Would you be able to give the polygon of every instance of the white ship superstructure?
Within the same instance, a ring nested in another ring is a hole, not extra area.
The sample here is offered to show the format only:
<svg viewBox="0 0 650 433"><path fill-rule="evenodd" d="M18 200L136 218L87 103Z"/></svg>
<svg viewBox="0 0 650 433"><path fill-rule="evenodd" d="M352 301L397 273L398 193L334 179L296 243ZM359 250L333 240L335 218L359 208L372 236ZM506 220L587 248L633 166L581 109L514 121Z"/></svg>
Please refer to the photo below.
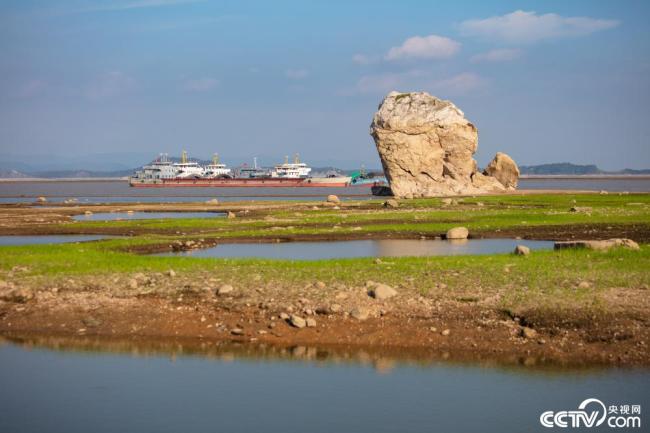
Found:
<svg viewBox="0 0 650 433"><path fill-rule="evenodd" d="M153 180L172 179L176 177L176 170L168 159L167 154L160 154L158 158L148 165L143 166L142 170L136 171L133 177L134 179L143 180Z"/></svg>
<svg viewBox="0 0 650 433"><path fill-rule="evenodd" d="M212 163L206 166L205 165L203 177L206 178L215 178L232 177L232 170L225 165L219 162L218 154L215 153L212 160Z"/></svg>
<svg viewBox="0 0 650 433"><path fill-rule="evenodd" d="M293 163L288 163L288 157L285 157L285 162L282 164L276 165L271 172L271 178L288 178L292 179L301 178L308 178L312 169L305 164L300 162L298 155L296 153L295 158Z"/></svg>
<svg viewBox="0 0 650 433"><path fill-rule="evenodd" d="M187 157L187 152L183 150L180 163L175 163L172 165L176 172L175 177L180 179L187 178L199 178L203 177L205 169L196 162L189 161Z"/></svg>

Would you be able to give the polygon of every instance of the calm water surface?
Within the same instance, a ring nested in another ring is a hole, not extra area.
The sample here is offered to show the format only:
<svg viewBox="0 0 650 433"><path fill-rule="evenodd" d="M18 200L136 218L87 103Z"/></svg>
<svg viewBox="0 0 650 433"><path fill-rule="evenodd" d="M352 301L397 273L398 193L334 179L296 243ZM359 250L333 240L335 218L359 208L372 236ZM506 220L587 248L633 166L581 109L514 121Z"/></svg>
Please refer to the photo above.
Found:
<svg viewBox="0 0 650 433"><path fill-rule="evenodd" d="M23 202L34 202L38 196L46 196L50 202L60 202L74 197L81 203L150 202L185 202L189 201L200 202L216 198L222 201L275 200L321 200L329 194L335 194L344 199L368 199L372 197L370 187L324 188L218 188L129 188L127 181L66 181L62 182L22 181L0 182L0 203ZM519 189L588 190L596 191L603 190L614 192L626 191L633 192L650 192L650 178L633 178L629 179L520 179Z"/></svg>
<svg viewBox="0 0 650 433"><path fill-rule="evenodd" d="M310 260L340 258L369 257L431 256L468 255L501 253L512 252L516 245L525 245L532 249L553 249L553 241L537 241L506 239L485 239L450 241L442 240L405 240L389 239L387 240L329 241L311 242L250 243L234 244L222 244L214 247L186 252L174 252L159 254L164 256L177 255L187 255L195 257L219 257L223 258L250 257L301 260Z"/></svg>
<svg viewBox="0 0 650 433"><path fill-rule="evenodd" d="M124 212L110 212L106 213L98 213L75 215L72 219L79 221L101 221L124 220L155 219L180 218L205 218L224 217L226 214L219 212L134 212L130 213Z"/></svg>
<svg viewBox="0 0 650 433"><path fill-rule="evenodd" d="M252 355L242 358L232 354L213 357L155 354L133 356L128 353L60 351L7 344L0 347L0 431L29 433L56 432L154 432L158 433L229 432L327 433L434 432L508 432L549 431L539 425L539 415L546 410L573 410L586 398L595 397L608 404L641 404L643 409L650 407L650 373L646 370L539 370L521 366L505 368L429 362L415 364L393 360L368 361L367 356L345 361L258 358ZM642 412L643 423L648 417Z"/></svg>

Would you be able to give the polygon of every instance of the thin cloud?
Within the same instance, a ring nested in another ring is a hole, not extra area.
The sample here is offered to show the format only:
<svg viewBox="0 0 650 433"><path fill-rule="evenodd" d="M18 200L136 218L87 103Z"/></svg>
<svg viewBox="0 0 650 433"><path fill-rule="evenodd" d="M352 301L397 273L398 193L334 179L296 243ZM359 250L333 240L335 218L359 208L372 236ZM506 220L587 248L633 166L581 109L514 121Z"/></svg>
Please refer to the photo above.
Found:
<svg viewBox="0 0 650 433"><path fill-rule="evenodd" d="M173 6L205 2L205 0L140 0L138 1L134 1L122 3L101 5L78 10L77 12L91 12L114 11L118 11L136 9L153 8L160 7Z"/></svg>
<svg viewBox="0 0 650 433"><path fill-rule="evenodd" d="M361 54L354 54L352 58L353 63L361 65L366 65L371 63L372 61L367 55Z"/></svg>
<svg viewBox="0 0 650 433"><path fill-rule="evenodd" d="M523 51L519 49L503 48L505 49L496 49L492 50L472 56L469 60L473 63L488 62L500 62L511 61L518 58L522 55Z"/></svg>
<svg viewBox="0 0 650 433"><path fill-rule="evenodd" d="M93 100L103 100L115 97L121 94L128 92L135 84L135 80L129 76L119 71L111 71L101 75L94 80L86 87L85 94L88 99Z"/></svg>
<svg viewBox="0 0 650 433"><path fill-rule="evenodd" d="M357 92L367 94L384 94L397 89L404 91L420 91L424 90L445 95L454 95L463 94L477 89L484 86L485 80L475 73L467 72L462 73L446 78L438 78L428 71L414 69L405 72L368 75L361 77L357 83Z"/></svg>
<svg viewBox="0 0 650 433"><path fill-rule="evenodd" d="M553 13L544 14L540 15L533 11L526 11L519 10L502 16L495 16L484 19L474 19L463 21L460 25L460 31L465 36L483 37L513 43L532 43L547 39L582 36L588 35L596 32L613 28L619 26L620 20L598 19L586 17L566 17Z"/></svg>
<svg viewBox="0 0 650 433"><path fill-rule="evenodd" d="M460 50L461 44L458 42L446 37L435 35L431 35L423 37L417 36L409 38L401 45L397 47L392 47L385 56L385 60L391 61L408 58L433 59L438 59L451 57Z"/></svg>
<svg viewBox="0 0 650 433"><path fill-rule="evenodd" d="M21 98L30 98L38 95L44 92L47 87L47 83L44 81L35 79L27 82L18 88L17 92L17 96Z"/></svg>
<svg viewBox="0 0 650 433"><path fill-rule="evenodd" d="M309 71L306 69L289 69L285 71L285 76L290 79L295 80L300 80L305 78L309 75Z"/></svg>
<svg viewBox="0 0 650 433"><path fill-rule="evenodd" d="M202 93L211 91L218 87L220 83L219 80L212 78L202 78L198 79L187 80L184 84L183 88L188 91L193 92L197 92Z"/></svg>

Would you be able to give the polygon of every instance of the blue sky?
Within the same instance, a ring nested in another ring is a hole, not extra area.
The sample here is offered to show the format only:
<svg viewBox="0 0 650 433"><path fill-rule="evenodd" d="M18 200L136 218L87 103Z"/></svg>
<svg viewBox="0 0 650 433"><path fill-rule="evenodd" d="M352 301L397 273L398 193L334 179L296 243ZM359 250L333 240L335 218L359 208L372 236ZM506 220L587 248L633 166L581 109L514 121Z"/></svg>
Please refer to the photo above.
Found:
<svg viewBox="0 0 650 433"><path fill-rule="evenodd" d="M506 151L521 164L556 162L595 163L606 169L650 167L650 1L478 1L472 2L398 1L200 1L184 0L48 1L1 1L0 7L0 152L5 158L53 155L76 157L107 153L139 164L144 156L163 151L178 155L183 147L200 158L219 152L232 165L256 154L269 164L297 151L312 165L331 163L345 167L380 165L368 131L371 118L383 96L390 91L425 91L455 102L479 129L478 164L484 164L498 151Z"/></svg>

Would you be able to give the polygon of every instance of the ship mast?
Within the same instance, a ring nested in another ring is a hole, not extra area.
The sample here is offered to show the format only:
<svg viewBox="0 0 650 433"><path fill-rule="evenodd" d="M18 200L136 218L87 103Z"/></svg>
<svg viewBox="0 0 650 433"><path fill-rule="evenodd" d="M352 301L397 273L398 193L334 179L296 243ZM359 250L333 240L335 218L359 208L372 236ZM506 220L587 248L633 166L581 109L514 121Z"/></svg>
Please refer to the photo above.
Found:
<svg viewBox="0 0 650 433"><path fill-rule="evenodd" d="M299 154L297 153L295 153L294 158L294 162L295 164L299 164L300 162L299 158Z"/></svg>
<svg viewBox="0 0 650 433"><path fill-rule="evenodd" d="M181 163L183 163L183 164L187 163L187 154L186 150L183 150L181 156Z"/></svg>
<svg viewBox="0 0 650 433"><path fill-rule="evenodd" d="M213 156L212 161L213 165L215 165L219 164L219 157L218 153L214 153Z"/></svg>

